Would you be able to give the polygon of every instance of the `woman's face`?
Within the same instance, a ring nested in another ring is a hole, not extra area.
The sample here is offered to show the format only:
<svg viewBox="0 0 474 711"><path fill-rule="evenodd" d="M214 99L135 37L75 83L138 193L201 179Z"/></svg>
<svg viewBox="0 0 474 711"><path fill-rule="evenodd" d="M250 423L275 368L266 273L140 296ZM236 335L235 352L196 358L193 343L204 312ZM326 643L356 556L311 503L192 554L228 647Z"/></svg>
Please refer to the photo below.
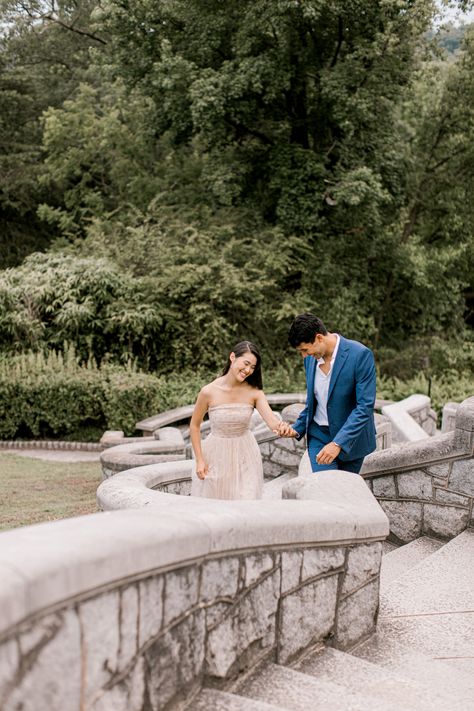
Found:
<svg viewBox="0 0 474 711"><path fill-rule="evenodd" d="M247 352L238 357L233 353L230 354L231 365L230 368L234 376L238 381L242 382L250 375L254 372L257 364L257 357L250 352Z"/></svg>

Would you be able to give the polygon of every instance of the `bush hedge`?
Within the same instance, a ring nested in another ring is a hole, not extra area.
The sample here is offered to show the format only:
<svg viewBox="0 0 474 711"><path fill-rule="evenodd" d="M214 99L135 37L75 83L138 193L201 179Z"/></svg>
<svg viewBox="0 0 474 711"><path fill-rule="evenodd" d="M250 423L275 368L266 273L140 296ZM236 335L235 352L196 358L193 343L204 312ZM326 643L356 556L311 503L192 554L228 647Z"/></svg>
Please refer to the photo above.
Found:
<svg viewBox="0 0 474 711"><path fill-rule="evenodd" d="M218 374L199 369L176 372L171 375L155 375L137 371L132 365L122 366L103 364L99 368L94 362L79 365L73 350L65 349L64 353L28 353L0 360L0 439L30 438L73 439L84 441L98 439L106 429L119 429L132 436L136 422L155 413L193 402L203 384ZM431 382L423 373L408 380L378 377L377 394L380 398L398 400L416 392L426 394L430 391L434 408L439 416L446 401L461 401L474 393L473 376L468 372L447 371L443 377L434 377ZM293 359L272 370L264 369L264 385L266 393L301 391L305 389L303 365Z"/></svg>
<svg viewBox="0 0 474 711"><path fill-rule="evenodd" d="M160 380L154 376L136 372L130 367L106 366L99 368L94 364L78 365L74 358L53 353L47 355L29 353L0 362L0 439L28 438L70 438L72 432L80 439L89 432L101 433L106 429L122 429L132 435L136 421L162 408L160 397Z"/></svg>

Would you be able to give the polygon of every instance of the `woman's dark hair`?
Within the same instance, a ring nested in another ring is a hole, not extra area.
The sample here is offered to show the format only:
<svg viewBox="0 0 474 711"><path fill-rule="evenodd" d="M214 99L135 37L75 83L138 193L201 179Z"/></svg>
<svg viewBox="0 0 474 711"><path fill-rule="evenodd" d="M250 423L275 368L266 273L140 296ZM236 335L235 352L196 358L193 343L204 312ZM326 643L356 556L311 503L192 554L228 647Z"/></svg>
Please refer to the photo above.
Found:
<svg viewBox="0 0 474 711"><path fill-rule="evenodd" d="M288 335L288 340L291 346L296 347L303 343L313 343L317 333L318 334L327 335L328 332L323 322L316 316L308 312L296 316L290 327Z"/></svg>
<svg viewBox="0 0 474 711"><path fill-rule="evenodd" d="M251 341L243 341L238 343L233 347L231 353L232 351L237 358L248 352L254 355L256 359L256 363L254 371L246 378L246 382L253 387L259 389L263 389L261 366L261 356L256 346ZM231 365L230 354L222 373L224 376L229 370Z"/></svg>

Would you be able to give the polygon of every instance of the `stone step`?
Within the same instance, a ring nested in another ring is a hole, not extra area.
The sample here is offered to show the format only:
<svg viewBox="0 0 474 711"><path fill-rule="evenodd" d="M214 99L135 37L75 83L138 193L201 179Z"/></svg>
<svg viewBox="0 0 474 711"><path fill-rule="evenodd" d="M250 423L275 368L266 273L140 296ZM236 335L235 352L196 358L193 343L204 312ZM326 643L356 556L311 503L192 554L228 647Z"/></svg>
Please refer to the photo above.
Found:
<svg viewBox="0 0 474 711"><path fill-rule="evenodd" d="M189 711L282 711L282 706L277 707L260 701L252 700L248 698L225 692L214 689L203 689L198 696L188 706Z"/></svg>
<svg viewBox="0 0 474 711"><path fill-rule="evenodd" d="M433 693L430 688L396 674L385 668L371 663L359 658L332 648L327 648L312 654L296 665L295 669L316 678L320 681L331 681L344 687L346 695L355 692L376 699L383 699L385 705L390 704L396 708L402 707L416 711L447 711L452 698Z"/></svg>
<svg viewBox="0 0 474 711"><path fill-rule="evenodd" d="M385 553L382 559L380 575L380 585L381 591L391 582L405 574L410 569L417 565L430 555L435 552L445 544L438 540L423 536L409 543L399 547L395 547L392 551Z"/></svg>
<svg viewBox="0 0 474 711"><path fill-rule="evenodd" d="M377 628L376 641L372 641L374 657L364 657L379 664L381 658L396 658L398 647L402 650L403 666L406 658L404 650L416 651L437 665L444 663L440 673L450 677L447 683L458 687L460 693L474 692L474 684L471 680L474 662L474 531L469 528L401 576L382 588L380 598L380 611ZM426 659L420 666L423 675L427 676ZM456 671L460 679L452 684Z"/></svg>
<svg viewBox="0 0 474 711"><path fill-rule="evenodd" d="M462 533L405 573L402 577L393 581L381 591L381 608L380 613L382 617L394 617L436 614L461 613L474 610L474 529L467 529Z"/></svg>
<svg viewBox="0 0 474 711"><path fill-rule="evenodd" d="M289 668L275 664L269 664L242 683L237 689L237 693L250 699L264 702L289 711L332 711L412 711L411 708L399 703L395 705L388 703L382 698L378 699L367 695L346 689L331 681L322 680Z"/></svg>
<svg viewBox="0 0 474 711"><path fill-rule="evenodd" d="M450 703L445 707L445 711L474 711L474 690L473 677L445 662L423 654L410 647L402 645L398 639L385 637L383 633L377 632L374 636L351 652L351 654L388 670L423 687L430 689L430 693L436 697L450 697Z"/></svg>

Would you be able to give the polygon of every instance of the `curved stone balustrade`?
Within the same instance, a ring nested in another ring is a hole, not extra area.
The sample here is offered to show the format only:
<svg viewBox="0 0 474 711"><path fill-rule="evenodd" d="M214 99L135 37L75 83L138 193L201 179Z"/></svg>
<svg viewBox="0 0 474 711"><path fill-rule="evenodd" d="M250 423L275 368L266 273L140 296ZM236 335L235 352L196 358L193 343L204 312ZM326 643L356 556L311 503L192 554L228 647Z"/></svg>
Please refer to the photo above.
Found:
<svg viewBox="0 0 474 711"><path fill-rule="evenodd" d="M125 443L110 447L102 452L100 457L104 480L118 473L132 468L160 462L182 460L192 457L188 438L190 433L186 430L182 431L175 427L164 427L154 432L154 437L131 438ZM252 430L258 442L262 456L264 475L267 478L277 477L286 472L291 471L296 475L301 457L304 451L304 443L292 439L278 438L268 427L256 411L252 417ZM202 428L203 435L208 431L209 422L204 422Z"/></svg>
<svg viewBox="0 0 474 711"><path fill-rule="evenodd" d="M0 534L0 706L3 711L47 709L51 711L136 711L172 707L193 696L205 681L220 686L266 657L286 664L320 641L330 639L333 645L345 649L373 632L377 612L381 542L388 533L388 520L361 478L344 472L329 472L319 476L317 489L300 489L297 501L219 501L176 496L149 489L188 477L190 461L176 461L151 465L120 473L100 484L98 497L104 507L136 506L138 510L112 511L18 529Z"/></svg>
<svg viewBox="0 0 474 711"><path fill-rule="evenodd" d="M436 414L431 408L431 401L430 397L420 394L414 394L400 401L384 405L381 409L382 414L386 416L391 422L393 430L393 437L395 442L411 441L415 441L427 438L436 434Z"/></svg>
<svg viewBox="0 0 474 711"><path fill-rule="evenodd" d="M454 430L418 441L405 443L387 450L375 452L365 458L362 473L390 520L391 537L400 542L408 542L424 534L445 539L453 538L469 526L474 525L474 397L469 397L455 409L455 425Z"/></svg>
<svg viewBox="0 0 474 711"><path fill-rule="evenodd" d="M100 457L102 467L103 477L107 478L119 472L138 466L157 462L181 460L186 459L186 444L179 429L172 427L163 427L152 437L142 437L138 442L135 438L131 441L111 447L103 451Z"/></svg>

